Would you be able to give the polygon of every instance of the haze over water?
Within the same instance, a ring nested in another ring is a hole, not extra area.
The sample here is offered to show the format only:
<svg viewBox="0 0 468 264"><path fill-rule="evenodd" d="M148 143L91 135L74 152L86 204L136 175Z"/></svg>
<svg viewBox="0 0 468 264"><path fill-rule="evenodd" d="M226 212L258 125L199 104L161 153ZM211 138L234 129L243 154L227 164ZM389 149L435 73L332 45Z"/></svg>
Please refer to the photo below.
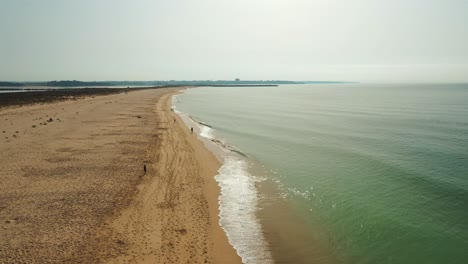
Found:
<svg viewBox="0 0 468 264"><path fill-rule="evenodd" d="M321 257L316 251L317 245L339 263L464 263L468 256L468 90L467 84L388 85L377 84L343 84L339 85L302 85L267 88L191 88L177 98L177 109L213 126L212 135L247 154L248 158L238 157L249 164L249 170L234 173L230 177L258 177L256 168L265 167L267 181L255 185L273 183L276 191L272 198L265 200L266 194L260 193L257 208L274 207L275 202L289 205L289 210L278 210L270 215L260 214L266 218L285 213L295 222L303 223L300 227L312 240L294 244L295 237L283 237L286 241L268 241L275 260L282 260L275 252L283 252L281 245L293 244L297 248L288 249L290 254L299 256L296 262L311 263L307 257ZM267 228L278 228L279 224L274 227L263 225L265 234L279 233Z"/></svg>

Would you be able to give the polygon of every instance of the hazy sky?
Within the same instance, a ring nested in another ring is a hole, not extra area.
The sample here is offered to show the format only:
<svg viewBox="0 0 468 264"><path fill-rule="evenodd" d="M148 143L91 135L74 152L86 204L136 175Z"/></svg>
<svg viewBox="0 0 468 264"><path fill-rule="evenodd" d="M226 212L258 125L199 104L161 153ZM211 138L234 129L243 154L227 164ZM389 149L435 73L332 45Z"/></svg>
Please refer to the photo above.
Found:
<svg viewBox="0 0 468 264"><path fill-rule="evenodd" d="M105 80L234 79L340 80L359 81L390 81L394 82L417 81L455 82L468 80L468 0L131 0L29 0L0 0L0 80L18 81L35 80Z"/></svg>

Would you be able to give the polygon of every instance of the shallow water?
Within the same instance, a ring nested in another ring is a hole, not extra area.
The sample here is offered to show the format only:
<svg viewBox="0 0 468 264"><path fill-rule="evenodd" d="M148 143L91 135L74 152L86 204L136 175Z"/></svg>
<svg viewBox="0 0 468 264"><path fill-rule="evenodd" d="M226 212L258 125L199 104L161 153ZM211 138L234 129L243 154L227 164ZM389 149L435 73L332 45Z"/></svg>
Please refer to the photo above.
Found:
<svg viewBox="0 0 468 264"><path fill-rule="evenodd" d="M343 84L339 85L305 85L247 88L235 87L211 87L191 89L178 96L175 104L177 109L213 126L208 135L246 153L248 158L233 155L246 164L225 163L218 177L220 184L236 188L238 197L247 199L236 199L235 195L220 205L234 226L227 236L238 237L230 242L239 248L244 247L252 250L241 252L250 263L264 263L255 250L265 253L264 241L241 246L239 241L253 241L252 234L260 241L269 240L268 247L276 261L301 263L320 262L357 263L463 263L468 256L468 128L468 85L458 84L394 85ZM239 212L249 212L254 208L259 221L243 218ZM255 187L254 198L250 199L241 193L252 187L252 182ZM250 183L245 185L234 183L242 179ZM238 209L229 211L230 206Z"/></svg>

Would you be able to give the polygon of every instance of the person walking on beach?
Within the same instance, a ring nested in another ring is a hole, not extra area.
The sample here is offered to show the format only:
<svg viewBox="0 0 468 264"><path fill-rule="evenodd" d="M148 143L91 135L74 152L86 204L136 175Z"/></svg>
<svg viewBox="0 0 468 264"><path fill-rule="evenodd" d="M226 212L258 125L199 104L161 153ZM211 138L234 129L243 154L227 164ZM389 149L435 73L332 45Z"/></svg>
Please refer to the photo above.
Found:
<svg viewBox="0 0 468 264"><path fill-rule="evenodd" d="M193 134L193 127L191 127L191 134Z"/></svg>
<svg viewBox="0 0 468 264"><path fill-rule="evenodd" d="M147 170L146 164L144 164L144 174L146 174Z"/></svg>

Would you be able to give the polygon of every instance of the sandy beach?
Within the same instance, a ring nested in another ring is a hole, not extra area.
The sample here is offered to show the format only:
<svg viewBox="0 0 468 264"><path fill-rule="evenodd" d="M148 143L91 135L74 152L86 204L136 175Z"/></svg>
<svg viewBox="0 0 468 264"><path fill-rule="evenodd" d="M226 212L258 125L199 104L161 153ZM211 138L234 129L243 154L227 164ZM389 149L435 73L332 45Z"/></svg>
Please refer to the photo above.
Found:
<svg viewBox="0 0 468 264"><path fill-rule="evenodd" d="M218 204L219 187L213 178L221 164L185 126L176 114L170 111L171 95L179 90L165 88L83 98L49 103L7 107L0 110L0 263L241 263L240 259L228 241L224 232L219 225ZM146 174L143 168L146 163Z"/></svg>

